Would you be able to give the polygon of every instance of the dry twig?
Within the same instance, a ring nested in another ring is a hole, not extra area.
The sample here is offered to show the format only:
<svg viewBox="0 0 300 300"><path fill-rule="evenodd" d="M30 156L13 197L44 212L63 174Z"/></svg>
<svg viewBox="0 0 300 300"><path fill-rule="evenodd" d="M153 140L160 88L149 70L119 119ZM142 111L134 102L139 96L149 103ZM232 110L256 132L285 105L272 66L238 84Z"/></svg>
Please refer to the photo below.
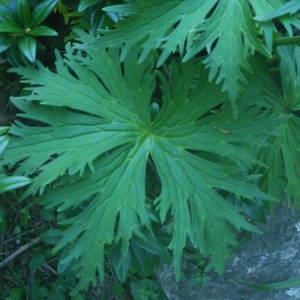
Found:
<svg viewBox="0 0 300 300"><path fill-rule="evenodd" d="M0 263L0 270L12 261L17 257L23 253L27 250L32 247L40 241L39 237L32 240L26 244L22 246L17 250L5 259Z"/></svg>

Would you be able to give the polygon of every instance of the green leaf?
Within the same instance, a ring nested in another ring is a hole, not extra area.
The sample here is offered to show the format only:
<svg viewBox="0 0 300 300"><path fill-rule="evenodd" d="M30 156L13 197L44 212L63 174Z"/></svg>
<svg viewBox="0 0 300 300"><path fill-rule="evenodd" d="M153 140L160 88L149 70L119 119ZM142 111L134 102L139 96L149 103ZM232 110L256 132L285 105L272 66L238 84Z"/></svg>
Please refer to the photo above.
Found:
<svg viewBox="0 0 300 300"><path fill-rule="evenodd" d="M37 26L45 20L53 10L54 8L57 4L57 0L45 0L35 7L32 13L32 17L30 22L30 26L33 27Z"/></svg>
<svg viewBox="0 0 300 300"><path fill-rule="evenodd" d="M24 31L25 30L18 25L12 21L1 21L0 24L0 32L7 33L23 33Z"/></svg>
<svg viewBox="0 0 300 300"><path fill-rule="evenodd" d="M255 50L262 51L262 48L258 39L256 38L254 25L252 21L249 7L247 1L225 0L220 1L212 16L208 20L208 21L203 27L202 37L200 43L191 48L190 52L185 56L185 60L195 55L206 47L209 54L204 61L205 65L210 68L209 80L216 78L216 83L223 82L223 90L227 91L231 100L234 103L241 91L239 83L245 81L242 71L252 72L248 61L250 55L253 55ZM215 47L212 46L216 43ZM230 47L227 45L233 45Z"/></svg>
<svg viewBox="0 0 300 300"><path fill-rule="evenodd" d="M61 231L57 229L49 229L42 234L40 238L42 242L43 242L50 245L56 245L59 240L61 237Z"/></svg>
<svg viewBox="0 0 300 300"><path fill-rule="evenodd" d="M131 294L134 300L159 300L164 299L163 296L162 292L157 282L147 279L139 279L141 280L136 280L132 282L130 286Z"/></svg>
<svg viewBox="0 0 300 300"><path fill-rule="evenodd" d="M16 22L17 21L14 14L13 10L8 6L4 4L0 3L0 21L12 21Z"/></svg>
<svg viewBox="0 0 300 300"><path fill-rule="evenodd" d="M273 291L278 290L285 289L298 286L300 285L300 277L298 278L294 278L278 282L273 283L259 284L254 284L238 281L240 280L231 280L233 281L248 287L259 290L264 291Z"/></svg>
<svg viewBox="0 0 300 300"><path fill-rule="evenodd" d="M295 112L300 109L300 89L299 91L300 83L300 46L287 46L285 47L278 47L278 52L280 56L281 61L280 66L280 72L284 99L281 99L285 102L281 105L286 105L290 112Z"/></svg>
<svg viewBox="0 0 300 300"><path fill-rule="evenodd" d="M203 0L196 2L191 0L179 1L172 1L168 0L163 2L157 0L151 1L138 0L132 1L125 5L113 6L114 13L124 13L124 9L131 12L130 17L121 22L117 30L105 32L105 36L96 42L96 47L108 47L121 46L125 40L125 47L123 50L122 58L124 58L130 50L133 47L140 41L146 39L142 44L143 51L140 56L140 61L144 60L154 48L162 47L163 51L158 62L158 66L164 63L168 56L178 49L181 54L188 52L192 45L194 40L198 42L198 34L206 16L216 3L216 0L210 1ZM111 6L103 9L111 12ZM170 31L175 24L178 24L173 31ZM125 39L120 39L122 35Z"/></svg>
<svg viewBox="0 0 300 300"><path fill-rule="evenodd" d="M296 46L285 46L277 48L281 61L280 66L282 93L274 86L268 89L270 92L265 96L267 101L274 109L277 114L285 116L285 121L278 128L278 135L272 140L271 145L263 153L264 161L269 167L264 177L263 184L266 190L275 195L280 195L284 192L287 194L289 199L293 198L298 204L300 199L299 183L300 177L300 118L296 115L300 109L300 47ZM263 84L261 88L262 94L266 94L266 84ZM268 73L264 72L263 78L267 81Z"/></svg>
<svg viewBox="0 0 300 300"><path fill-rule="evenodd" d="M187 239L204 255L210 258L210 267L221 273L226 260L230 255L230 247L235 244L235 232L242 229L254 232L260 232L243 218L242 209L228 201L227 194L234 194L255 203L256 199L271 201L275 200L261 191L255 186L256 174L249 174L259 163L253 153L260 151L281 121L277 116L272 116L268 110L254 104L253 99L245 96L239 103L240 116L234 120L227 97L214 85L207 81L207 74L201 65L201 60L196 59L178 66L174 63L170 65L165 75L154 71L154 61L149 57L138 63L139 49L132 50L120 64L120 49L101 50L97 49L82 53L67 45L64 59L57 53L55 72L38 64L38 68L18 68L13 70L23 77L23 82L30 85L25 93L13 100L22 112L21 117L40 121L29 126L17 121L10 129L11 140L4 154L2 164L14 169L15 175L32 176L32 183L26 190L22 198L41 193L40 200L47 208L57 208L57 212L71 217L61 219L62 233L54 251L65 250L59 265L63 268L76 265L76 271L80 277L79 289L85 289L91 282L95 283L97 271L102 281L104 277L104 255L109 247L119 247L120 259L124 266L117 264L122 278L126 277L128 256L137 263L144 258L138 252L146 249L149 233L154 234L152 229L153 217L156 208L162 226L173 224L174 231L168 246L174 255L173 264L178 278L180 274L180 261ZM146 197L146 177L149 159L153 164L159 178L157 184L161 185L161 191L157 199ZM157 115L151 117L151 105L156 82L160 82L161 103ZM94 42L93 37L83 32L78 32L81 43ZM148 252L154 255L162 254L159 244L153 243Z"/></svg>
<svg viewBox="0 0 300 300"><path fill-rule="evenodd" d="M18 42L18 46L20 50L23 54L30 62L34 62L35 61L36 53L36 41L34 38L30 37L24 37Z"/></svg>
<svg viewBox="0 0 300 300"><path fill-rule="evenodd" d="M0 53L1 53L7 50L12 44L13 43L11 39L4 36L0 36Z"/></svg>
<svg viewBox="0 0 300 300"><path fill-rule="evenodd" d="M256 15L255 19L257 20L262 14L272 11L280 6L281 4L280 0L276 1L268 0L263 1L261 0L250 0L251 5ZM261 22L260 25L260 30L264 35L266 43L267 48L271 50L273 46L273 31L278 31L272 21L267 21L269 22Z"/></svg>
<svg viewBox="0 0 300 300"><path fill-rule="evenodd" d="M12 190L28 185L31 181L29 178L22 176L8 176L0 174L0 193L3 193Z"/></svg>
<svg viewBox="0 0 300 300"><path fill-rule="evenodd" d="M208 53L204 63L210 70L209 76L210 80L216 79L217 83L223 82L223 90L227 91L233 104L241 92L240 84L245 82L243 71L251 72L251 68L248 62L250 56L257 50L267 56L271 55L257 38L256 28L251 15L251 11L247 1L233 0L209 1L205 0L197 1L190 0L178 1L157 1L133 0L124 5L118 6L121 13L125 9L133 12L130 16L121 22L116 30L107 31L94 43L87 46L101 48L120 46L124 44L122 59L126 56L132 48L140 42L142 52L138 61L143 61L152 50L158 48L162 49L157 65L162 65L171 54L177 51L184 56L183 60L186 61L197 55L206 48Z"/></svg>
<svg viewBox="0 0 300 300"><path fill-rule="evenodd" d="M273 19L278 17L278 20L286 31L288 36L294 36L294 28L300 29L300 21L299 16L295 15L293 10L291 6L289 11L289 4L282 0L249 0L252 6L256 15L255 20L259 21L260 30L264 34L267 46L269 50L272 50L273 43L274 33L278 36L282 35L282 29L280 30L276 27ZM286 12L281 15L277 12ZM290 16L285 14L290 13Z"/></svg>
<svg viewBox="0 0 300 300"><path fill-rule="evenodd" d="M7 300L18 300L22 299L23 294L24 296L22 289L20 288L13 288L9 290L9 295L4 299Z"/></svg>
<svg viewBox="0 0 300 300"><path fill-rule="evenodd" d="M34 28L30 31L30 35L35 36L57 36L58 34L55 30L49 27L45 26L39 26Z"/></svg>
<svg viewBox="0 0 300 300"><path fill-rule="evenodd" d="M131 244L130 252L129 252L131 256L131 264L130 268L131 274L137 273L142 275L143 277L147 277L152 275L154 272L158 262L159 262L159 256L155 256L150 254L148 251L143 249L136 245L133 240ZM119 262L123 265L122 261Z"/></svg>
<svg viewBox="0 0 300 300"><path fill-rule="evenodd" d="M3 167L1 165L0 174L0 193L2 193L22 187L29 184L32 181L28 178L23 176L7 176L7 175L3 173L5 172ZM0 128L0 154L2 154L9 143L10 139L9 138L6 134L8 127L2 126Z"/></svg>
<svg viewBox="0 0 300 300"><path fill-rule="evenodd" d="M31 17L30 6L28 2L28 0L18 0L17 3L17 18L20 24L21 24L26 27L29 23Z"/></svg>
<svg viewBox="0 0 300 300"><path fill-rule="evenodd" d="M123 16L127 16L131 14L135 14L136 12L136 11L132 6L132 5L119 4L117 5L112 5L104 7L103 10L104 11L109 14L115 14Z"/></svg>
<svg viewBox="0 0 300 300"><path fill-rule="evenodd" d="M280 7L276 9L274 9L271 13L264 15L266 16L261 16L257 17L257 20L262 21L266 21L287 15L287 14L292 15L299 12L300 8L300 4L298 0L291 0L286 3L285 3Z"/></svg>
<svg viewBox="0 0 300 300"><path fill-rule="evenodd" d="M29 269L33 272L37 271L35 270L42 266L46 264L47 264L47 262L44 256L37 254L39 255L34 255L30 260L28 264Z"/></svg>
<svg viewBox="0 0 300 300"><path fill-rule="evenodd" d="M100 0L81 0L78 7L79 12L81 12L87 8L98 3L100 3Z"/></svg>
<svg viewBox="0 0 300 300"><path fill-rule="evenodd" d="M119 251L118 250L112 257L112 261L114 270L116 274L116 275L123 284L128 276L129 270L131 266L131 255L130 250L128 253L126 257L121 260Z"/></svg>
<svg viewBox="0 0 300 300"><path fill-rule="evenodd" d="M9 140L8 136L4 135L1 135L0 138L0 153L1 155L7 146L9 142Z"/></svg>

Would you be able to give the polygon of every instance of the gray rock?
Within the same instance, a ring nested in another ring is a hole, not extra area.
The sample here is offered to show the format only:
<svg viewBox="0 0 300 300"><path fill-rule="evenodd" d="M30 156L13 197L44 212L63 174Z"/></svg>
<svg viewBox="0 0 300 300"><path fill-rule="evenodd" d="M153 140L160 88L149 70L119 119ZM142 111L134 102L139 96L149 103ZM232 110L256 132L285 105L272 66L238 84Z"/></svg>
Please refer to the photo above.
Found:
<svg viewBox="0 0 300 300"><path fill-rule="evenodd" d="M299 216L294 209L281 206L274 209L274 214L270 217L265 225L257 226L263 231L263 235L254 235L232 259L226 266L224 277L217 276L216 274L208 274L209 278L202 288L196 285L192 275L187 278L177 282L170 267L166 265L162 265L158 272L158 278L168 299L173 300L183 300L187 299L200 300L295 300L300 299L300 286L280 290L270 291L262 291L237 283L237 281L249 284L263 284L279 282L300 277L300 225ZM189 269L189 274L195 274L197 267L183 263L183 269Z"/></svg>

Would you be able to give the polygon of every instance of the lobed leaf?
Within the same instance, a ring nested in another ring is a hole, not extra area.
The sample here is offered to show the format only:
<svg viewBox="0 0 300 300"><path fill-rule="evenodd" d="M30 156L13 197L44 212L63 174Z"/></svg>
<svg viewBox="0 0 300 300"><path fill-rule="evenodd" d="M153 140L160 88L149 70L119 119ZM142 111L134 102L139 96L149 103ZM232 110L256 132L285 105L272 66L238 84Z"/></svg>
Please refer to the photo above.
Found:
<svg viewBox="0 0 300 300"><path fill-rule="evenodd" d="M300 131L300 121L299 117L300 103L300 63L300 47L296 46L285 46L277 48L281 59L280 66L282 93L274 86L269 89L268 95L264 95L265 101L270 105L274 107L275 114L284 116L285 121L278 126L278 135L270 141L271 146L266 149L263 153L264 161L270 167L265 174L263 184L270 193L280 196L285 192L289 199L294 199L298 204L300 197L298 184L300 173L300 141L299 137ZM264 71L264 81L270 81L268 73ZM266 90L266 84L260 88Z"/></svg>
<svg viewBox="0 0 300 300"><path fill-rule="evenodd" d="M242 71L251 72L251 68L248 62L250 56L256 51L268 56L270 54L264 47L258 37L248 1L230 0L211 1L203 0L194 1L190 0L164 1L163 5L160 1L131 0L127 4L105 8L106 11L112 11L121 13L130 12L129 17L122 20L116 30L103 31L103 35L96 41L87 45L88 48L103 48L120 46L124 45L122 52L122 59L126 56L132 48L140 41L142 51L138 61L143 61L152 50L160 47L161 51L157 64L158 66L162 65L171 54L177 51L183 56L183 61L186 61L206 50L207 54L204 63L210 70L209 76L210 80L216 79L217 83L223 82L223 90L227 91L233 104L241 92L240 84L245 81Z"/></svg>
<svg viewBox="0 0 300 300"><path fill-rule="evenodd" d="M56 71L51 71L41 65L36 68L18 68L13 70L23 77L23 82L30 85L22 95L12 100L22 112L20 117L41 122L31 127L18 122L10 128L11 141L4 155L2 164L16 169L15 175L32 176L32 183L27 189L23 197L40 193L41 200L48 207L57 207L59 213L68 211L69 218L61 222L63 233L55 248L56 252L64 248L62 268L76 263L80 277L80 288L86 288L90 281L94 282L97 270L103 280L104 274L104 254L108 247L120 247L119 268L124 263L124 269L120 271L124 276L130 253L130 243L138 237L146 242L153 235L154 209L158 210L161 224L173 223L174 231L169 246L174 255L174 266L178 278L182 252L188 240L206 256L210 257L211 267L221 273L230 248L235 242L235 230L258 231L243 218L241 208L235 206L227 200L227 195L232 194L254 201L258 198L271 201L275 199L260 191L253 182L258 178L248 173L259 163L253 154L260 150L281 120L253 103L253 99L245 96L239 105L240 113L239 118L233 119L227 97L214 85L208 82L200 60L193 60L180 66L172 63L166 74L153 70L153 59L146 57L142 63L137 62L139 49L132 50L120 64L120 49L100 50L89 49L83 53L67 45L64 59L57 53ZM145 181L147 166L151 159L161 183L160 197L146 200ZM157 113L151 117L151 104L158 74L161 98L157 105ZM90 35L78 31L81 43L87 43L93 39ZM136 251L132 259L139 257Z"/></svg>
<svg viewBox="0 0 300 300"><path fill-rule="evenodd" d="M260 30L264 34L266 42L267 48L270 50L272 50L274 36L280 36L281 34L274 22L276 17L278 20L286 31L288 36L294 36L294 28L300 29L300 23L299 14L297 14L297 0L288 2L281 0L249 0L253 8L256 15L255 20L259 21Z"/></svg>
<svg viewBox="0 0 300 300"><path fill-rule="evenodd" d="M20 50L23 54L30 62L34 62L35 61L36 53L36 41L34 38L26 36L19 40L18 45L18 46Z"/></svg>

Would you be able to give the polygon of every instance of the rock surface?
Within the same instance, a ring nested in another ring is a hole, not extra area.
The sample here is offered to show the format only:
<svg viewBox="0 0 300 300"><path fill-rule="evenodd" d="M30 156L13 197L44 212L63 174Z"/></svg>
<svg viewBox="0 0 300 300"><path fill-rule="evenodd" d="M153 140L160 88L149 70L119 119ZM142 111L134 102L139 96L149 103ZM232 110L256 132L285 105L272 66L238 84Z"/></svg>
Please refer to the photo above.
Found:
<svg viewBox="0 0 300 300"><path fill-rule="evenodd" d="M224 277L220 277L212 273L202 289L192 280L192 276L177 283L170 267L163 264L158 272L158 277L166 295L169 300L183 300L187 299L198 300L295 300L300 299L300 286L280 290L270 291L263 291L248 287L238 283L236 281L244 282L248 284L263 284L279 282L300 277L300 221L299 216L294 209L289 209L281 206L275 209L273 216L269 218L266 224L258 227L263 231L263 235L255 235L246 243L238 254L236 254L226 267ZM189 271L191 275L196 272L196 266ZM186 264L183 268L187 268Z"/></svg>

